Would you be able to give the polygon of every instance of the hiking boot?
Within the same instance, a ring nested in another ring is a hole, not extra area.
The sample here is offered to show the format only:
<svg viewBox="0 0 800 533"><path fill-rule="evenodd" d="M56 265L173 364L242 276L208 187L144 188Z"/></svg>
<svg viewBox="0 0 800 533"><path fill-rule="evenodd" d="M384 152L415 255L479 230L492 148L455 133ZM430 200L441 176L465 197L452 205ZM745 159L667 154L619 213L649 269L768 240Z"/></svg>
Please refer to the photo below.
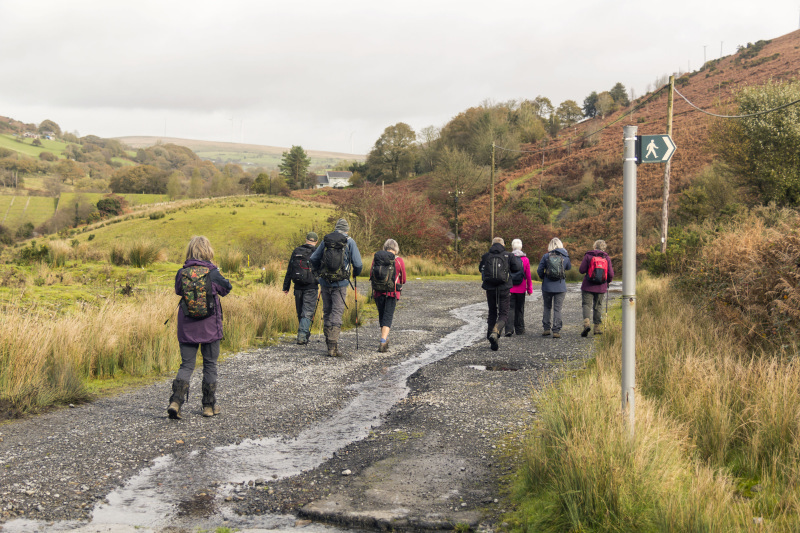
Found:
<svg viewBox="0 0 800 533"><path fill-rule="evenodd" d="M342 355L338 348L338 342L328 341L327 344L327 357L341 357Z"/></svg>
<svg viewBox="0 0 800 533"><path fill-rule="evenodd" d="M560 332L553 332L552 337L555 338L561 338L561 336Z"/></svg>
<svg viewBox="0 0 800 533"><path fill-rule="evenodd" d="M499 348L498 337L499 339L500 334L496 325L489 336L490 347L493 351L497 351Z"/></svg>
<svg viewBox="0 0 800 533"><path fill-rule="evenodd" d="M593 334L596 335L602 335L603 333L601 324L595 324L594 326L594 330Z"/></svg>
<svg viewBox="0 0 800 533"><path fill-rule="evenodd" d="M217 415L221 412L220 408L216 405L215 392L217 383L209 383L203 382L202 387L202 392L203 396L202 398L203 410L202 415L205 417L209 417Z"/></svg>
<svg viewBox="0 0 800 533"><path fill-rule="evenodd" d="M383 342L380 342L379 345L378 352L383 353L389 352L388 351L389 343L388 339Z"/></svg>
<svg viewBox="0 0 800 533"><path fill-rule="evenodd" d="M298 345L304 345L308 343L308 338L305 332L299 332L297 336L297 341L296 341Z"/></svg>
<svg viewBox="0 0 800 533"><path fill-rule="evenodd" d="M542 334L542 336L547 336L551 335L551 330L544 330Z"/></svg>
<svg viewBox="0 0 800 533"><path fill-rule="evenodd" d="M513 332L509 331L510 332L506 332L504 336L507 337L511 337L515 334Z"/></svg>
<svg viewBox="0 0 800 533"><path fill-rule="evenodd" d="M175 379L172 383L172 394L169 400L168 415L170 419L181 419L182 417L180 411L183 403L188 398L189 382L187 381Z"/></svg>
<svg viewBox="0 0 800 533"><path fill-rule="evenodd" d="M525 330L523 329L517 329L515 333L519 336L520 335L525 335Z"/></svg>
<svg viewBox="0 0 800 533"><path fill-rule="evenodd" d="M591 330L591 323L590 319L586 318L583 321L583 328L584 328L581 334L582 337L587 337L588 334Z"/></svg>

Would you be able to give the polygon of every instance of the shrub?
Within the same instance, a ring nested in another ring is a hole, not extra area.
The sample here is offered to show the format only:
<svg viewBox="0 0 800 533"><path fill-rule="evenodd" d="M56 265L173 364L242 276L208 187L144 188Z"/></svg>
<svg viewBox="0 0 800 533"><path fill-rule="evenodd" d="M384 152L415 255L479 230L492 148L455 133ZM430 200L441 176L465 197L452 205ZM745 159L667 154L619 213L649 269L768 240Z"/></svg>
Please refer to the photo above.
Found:
<svg viewBox="0 0 800 533"><path fill-rule="evenodd" d="M71 245L64 241L51 241L48 246L47 261L50 266L55 267L63 267L70 256L72 251Z"/></svg>
<svg viewBox="0 0 800 533"><path fill-rule="evenodd" d="M25 264L29 264L43 261L47 258L49 249L47 244L42 244L38 247L35 241L31 241L28 247L24 247L19 251L18 262Z"/></svg>
<svg viewBox="0 0 800 533"><path fill-rule="evenodd" d="M752 343L796 350L800 339L800 217L788 210L771 210L776 212L791 213L792 219L772 227L757 211L741 222L735 223L717 234L699 251L697 260L688 264L677 284L696 297L698 302L725 322L733 326L731 330ZM765 209L768 217L780 217Z"/></svg>
<svg viewBox="0 0 800 533"><path fill-rule="evenodd" d="M120 266L125 265L127 261L126 258L125 249L121 243L114 243L111 248L109 252L109 260L113 265Z"/></svg>
<svg viewBox="0 0 800 533"><path fill-rule="evenodd" d="M134 241L129 247L128 254L128 260L132 266L140 268L144 267L158 260L161 250L159 246L148 240L143 240Z"/></svg>
<svg viewBox="0 0 800 533"><path fill-rule="evenodd" d="M150 212L149 215L150 220L157 220L165 217L165 213L162 211L153 211L155 212Z"/></svg>
<svg viewBox="0 0 800 533"><path fill-rule="evenodd" d="M235 249L225 249L217 254L217 263L221 271L228 274L239 273L241 269L244 259L244 254L242 251Z"/></svg>
<svg viewBox="0 0 800 533"><path fill-rule="evenodd" d="M265 264L262 268L262 272L260 282L267 284L275 284L282 283L286 271L286 267L284 264L277 261L272 261Z"/></svg>

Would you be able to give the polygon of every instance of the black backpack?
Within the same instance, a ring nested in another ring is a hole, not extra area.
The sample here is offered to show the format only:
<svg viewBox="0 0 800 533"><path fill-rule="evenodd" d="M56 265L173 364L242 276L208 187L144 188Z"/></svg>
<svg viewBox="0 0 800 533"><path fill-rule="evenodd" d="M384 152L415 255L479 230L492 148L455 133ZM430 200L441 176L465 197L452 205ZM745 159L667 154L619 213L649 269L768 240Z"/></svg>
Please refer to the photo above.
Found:
<svg viewBox="0 0 800 533"><path fill-rule="evenodd" d="M517 272L513 272L510 274L511 276L513 286L517 286L521 285L525 281L525 277L524 268L520 268Z"/></svg>
<svg viewBox="0 0 800 533"><path fill-rule="evenodd" d="M559 253L554 251L549 253L545 268L545 274L547 278L553 281L557 281L565 279L564 262L564 257Z"/></svg>
<svg viewBox="0 0 800 533"><path fill-rule="evenodd" d="M297 285L309 285L314 283L316 279L309 261L310 257L314 251L314 248L307 246L300 246L293 251L289 265L289 278Z"/></svg>
<svg viewBox="0 0 800 533"><path fill-rule="evenodd" d="M383 250L378 252L374 255L370 277L373 291L378 292L394 292L397 275L395 263L395 255L387 251Z"/></svg>
<svg viewBox="0 0 800 533"><path fill-rule="evenodd" d="M181 269L180 273L181 291L181 299L180 304L185 316L197 319L204 319L215 313L215 300L212 289L211 276L210 269L203 266L195 265Z"/></svg>
<svg viewBox="0 0 800 533"><path fill-rule="evenodd" d="M350 262L347 253L347 245L348 237L342 233L338 232L334 232L327 235L323 238L324 247L319 274L326 282L333 283L348 279L350 276Z"/></svg>
<svg viewBox="0 0 800 533"><path fill-rule="evenodd" d="M502 254L490 254L484 264L484 267L482 273L482 280L488 284L498 286L506 284L509 279L509 268L507 258Z"/></svg>

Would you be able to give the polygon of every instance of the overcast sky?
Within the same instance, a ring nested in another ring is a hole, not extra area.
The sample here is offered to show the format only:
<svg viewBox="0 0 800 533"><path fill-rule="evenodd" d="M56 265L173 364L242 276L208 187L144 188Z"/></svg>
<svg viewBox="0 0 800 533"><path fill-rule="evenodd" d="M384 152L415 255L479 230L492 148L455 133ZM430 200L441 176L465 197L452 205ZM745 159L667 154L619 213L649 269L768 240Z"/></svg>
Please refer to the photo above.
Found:
<svg viewBox="0 0 800 533"><path fill-rule="evenodd" d="M619 81L639 96L662 75L699 68L704 61L735 52L737 45L778 37L799 28L800 0L644 0L630 1L586 0L537 2L530 0L457 1L315 0L292 1L126 0L22 1L0 0L0 114L32 124L51 118L65 130L104 137L144 135L227 141L365 154L386 127L404 121L416 130L431 125L440 127L458 113L487 100L496 102L546 96L556 105L571 98L581 105L589 92L607 90Z"/></svg>

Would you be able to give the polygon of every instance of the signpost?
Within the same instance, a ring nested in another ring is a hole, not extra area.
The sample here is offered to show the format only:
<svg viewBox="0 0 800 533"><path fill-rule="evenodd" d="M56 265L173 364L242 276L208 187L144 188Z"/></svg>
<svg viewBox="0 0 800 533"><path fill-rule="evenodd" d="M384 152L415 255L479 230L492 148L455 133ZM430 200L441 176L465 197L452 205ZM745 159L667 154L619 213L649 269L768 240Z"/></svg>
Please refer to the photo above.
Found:
<svg viewBox="0 0 800 533"><path fill-rule="evenodd" d="M631 439L635 434L635 349L636 285L636 231L637 165L641 163L667 163L674 153L676 146L669 135L651 135L637 136L637 126L624 126L623 131L623 285L622 308L622 344L621 401L623 414L627 415Z"/></svg>
<svg viewBox="0 0 800 533"><path fill-rule="evenodd" d="M669 135L664 134L662 135L647 135L637 136L636 153L637 163L665 163L670 160L676 148L674 143Z"/></svg>

